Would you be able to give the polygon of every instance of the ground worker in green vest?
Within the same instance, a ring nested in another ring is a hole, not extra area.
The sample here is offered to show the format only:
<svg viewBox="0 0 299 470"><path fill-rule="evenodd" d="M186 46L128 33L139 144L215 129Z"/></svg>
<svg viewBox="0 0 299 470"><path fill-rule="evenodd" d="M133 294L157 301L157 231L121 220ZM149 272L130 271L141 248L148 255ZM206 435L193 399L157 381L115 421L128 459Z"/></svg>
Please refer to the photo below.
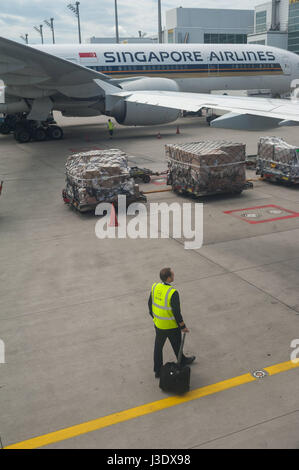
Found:
<svg viewBox="0 0 299 470"><path fill-rule="evenodd" d="M108 128L110 136L110 139L112 139L114 131L115 126L114 125L112 121L111 120L110 118L108 121Z"/></svg>
<svg viewBox="0 0 299 470"><path fill-rule="evenodd" d="M160 273L161 283L155 283L152 287L148 303L149 308L149 312L155 324L156 336L154 354L154 370L156 379L160 377L160 370L163 364L163 347L168 337L177 358L179 353L182 339L181 332L190 333L184 322L181 314L179 293L171 284L174 280L174 273L171 268L163 268ZM182 362L182 366L189 365L194 362L196 356L186 357L183 353Z"/></svg>

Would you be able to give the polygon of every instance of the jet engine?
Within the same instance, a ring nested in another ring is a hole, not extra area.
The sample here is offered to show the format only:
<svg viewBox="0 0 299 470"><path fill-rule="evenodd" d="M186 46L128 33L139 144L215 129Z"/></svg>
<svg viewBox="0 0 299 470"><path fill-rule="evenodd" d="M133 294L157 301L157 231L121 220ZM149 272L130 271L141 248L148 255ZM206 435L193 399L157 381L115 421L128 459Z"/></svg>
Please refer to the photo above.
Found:
<svg viewBox="0 0 299 470"><path fill-rule="evenodd" d="M4 103L0 104L0 113L8 114L12 114L24 112L28 112L30 111L30 107L28 105L25 100L18 100L20 101Z"/></svg>
<svg viewBox="0 0 299 470"><path fill-rule="evenodd" d="M176 121L181 111L168 108L159 108L142 104L119 101L114 108L110 111L110 115L114 117L119 124L127 126L144 126L157 125ZM125 81L120 83L123 90L128 91L179 91L178 84L173 80L162 78L140 78L138 79Z"/></svg>

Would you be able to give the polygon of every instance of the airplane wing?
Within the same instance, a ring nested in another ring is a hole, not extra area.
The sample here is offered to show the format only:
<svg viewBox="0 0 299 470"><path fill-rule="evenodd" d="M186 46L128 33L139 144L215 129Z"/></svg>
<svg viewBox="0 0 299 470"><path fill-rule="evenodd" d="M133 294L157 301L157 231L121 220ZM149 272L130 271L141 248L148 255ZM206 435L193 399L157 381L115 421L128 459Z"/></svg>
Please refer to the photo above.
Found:
<svg viewBox="0 0 299 470"><path fill-rule="evenodd" d="M100 79L104 81L109 80L108 76L71 62L25 45L0 37L0 78L6 84L8 94L11 91L14 95L26 98L41 98L59 92L69 97L76 98L88 98L97 96L102 93L94 79Z"/></svg>
<svg viewBox="0 0 299 470"><path fill-rule="evenodd" d="M299 100L256 98L237 96L219 95L158 91L149 91L147 92L138 91L134 92L117 92L112 95L122 97L128 102L136 103L160 107L164 107L188 111L196 112L203 108L210 108L229 111L238 115L247 115L264 117L279 121L292 121L299 122Z"/></svg>

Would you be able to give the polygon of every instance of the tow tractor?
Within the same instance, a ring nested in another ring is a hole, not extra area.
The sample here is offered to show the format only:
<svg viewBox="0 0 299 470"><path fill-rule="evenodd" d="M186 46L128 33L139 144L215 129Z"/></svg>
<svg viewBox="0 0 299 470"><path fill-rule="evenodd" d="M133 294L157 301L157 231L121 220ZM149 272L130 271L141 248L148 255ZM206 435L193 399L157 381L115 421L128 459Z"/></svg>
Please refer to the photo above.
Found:
<svg viewBox="0 0 299 470"><path fill-rule="evenodd" d="M163 173L155 172L154 172L149 169L136 167L130 167L130 176L134 178L135 181L141 180L145 183L150 183L151 181L151 176L160 176L165 174L168 172L161 172Z"/></svg>

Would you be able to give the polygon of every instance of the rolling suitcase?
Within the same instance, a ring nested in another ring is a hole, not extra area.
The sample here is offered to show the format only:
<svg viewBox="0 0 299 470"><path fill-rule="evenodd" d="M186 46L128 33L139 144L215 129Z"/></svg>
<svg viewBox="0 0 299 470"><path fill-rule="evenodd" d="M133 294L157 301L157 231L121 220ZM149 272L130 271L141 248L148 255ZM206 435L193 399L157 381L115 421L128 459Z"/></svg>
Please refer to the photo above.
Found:
<svg viewBox="0 0 299 470"><path fill-rule="evenodd" d="M160 373L160 383L159 385L162 390L168 392L172 392L176 394L184 394L190 390L190 378L191 372L190 367L186 366L184 368L181 364L183 352L183 349L185 341L186 333L183 336L178 358L178 363L167 363L162 366Z"/></svg>

